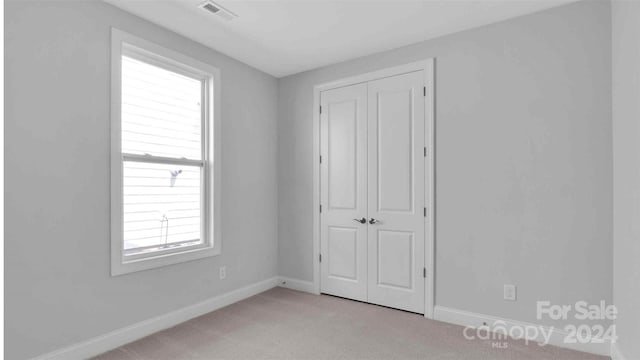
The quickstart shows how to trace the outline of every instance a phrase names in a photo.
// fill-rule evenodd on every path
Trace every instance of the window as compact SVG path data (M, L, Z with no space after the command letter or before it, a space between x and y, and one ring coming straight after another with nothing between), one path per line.
M216 68L115 29L112 32L112 148L111 157L112 223L112 276L216 255L220 252L220 224L217 220L218 214L220 136L219 115L219 72Z

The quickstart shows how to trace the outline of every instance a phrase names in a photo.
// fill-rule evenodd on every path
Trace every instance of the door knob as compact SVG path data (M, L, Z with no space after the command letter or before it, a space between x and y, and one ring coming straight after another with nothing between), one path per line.
M374 224L379 222L380 221L373 218L372 217L369 221L369 224Z
M368 221L365 220L367 219L363 217L364 218L358 219L354 218L353 220L362 224L364 224Z

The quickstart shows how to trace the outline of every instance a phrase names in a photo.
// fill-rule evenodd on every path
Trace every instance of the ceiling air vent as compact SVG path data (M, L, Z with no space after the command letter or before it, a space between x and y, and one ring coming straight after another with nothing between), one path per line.
M206 11L215 15L226 21L229 21L239 16L215 3L211 1L207 1L199 5L199 7Z

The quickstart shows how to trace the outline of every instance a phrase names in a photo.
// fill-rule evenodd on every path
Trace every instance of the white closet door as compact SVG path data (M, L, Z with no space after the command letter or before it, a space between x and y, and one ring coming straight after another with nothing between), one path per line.
M361 223L357 219L364 219L367 215L367 84L360 84L321 92L321 207L321 292L363 301L367 301L367 222Z
M419 71L373 81L368 83L368 213L370 221L368 232L368 302L424 314L425 300L423 271L425 264L425 219L423 211L425 204L425 163L424 159L425 133L425 99L423 95L424 73Z

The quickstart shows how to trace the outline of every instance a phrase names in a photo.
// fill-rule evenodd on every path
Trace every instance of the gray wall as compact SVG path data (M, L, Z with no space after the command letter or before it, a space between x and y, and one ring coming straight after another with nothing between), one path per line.
M102 2L19 2L10 1L5 4L5 297L5 342L7 359L24 359L72 344L206 299L276 275L277 237L277 179L276 175L277 147L277 79ZM223 247L221 256L112 278L109 269L109 163L110 29L112 25L220 68L222 73L223 166ZM220 265L227 265L227 280L219 281L217 270Z
M622 1L614 1L612 6L613 32L613 136L614 208L614 302L620 312L616 321L616 329L619 336L617 347L626 359L640 359L640 310L638 306L640 302L640 239L640 52L640 2Z
M312 85L387 67L436 56L436 305L522 320L536 322L536 300L548 300L557 304L572 304L579 300L612 302L612 252L611 30L610 3L602 1L577 3L283 78L279 82L278 162L279 190L279 273L284 276L312 281ZM506 302L502 300L504 282L518 285L518 302Z
M276 80L225 56L101 2L8 2L5 6L5 244L6 358L21 359L45 353L279 274L302 280L312 280L312 127L312 85L429 57L437 57L436 178L437 305L535 322L535 300L542 299L558 303L612 301L612 241L611 16L608 2L582 2ZM223 255L118 277L109 277L109 125L109 32L112 25L221 68L223 76ZM616 126L616 302L622 312L617 324L622 348L629 358L640 356L632 336L640 331L630 305L640 294L629 273L638 274L638 252L637 203L640 196L638 164L638 108L634 99L615 95L638 90L638 82L622 81L629 72L638 73L638 53L617 53L614 39L614 70L621 81L614 86ZM637 47L638 11L614 10L614 36ZM518 284L519 302L502 301L502 283ZM227 280L217 280L217 267L228 266Z

